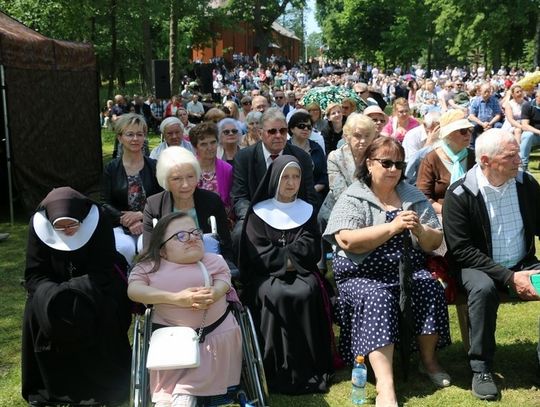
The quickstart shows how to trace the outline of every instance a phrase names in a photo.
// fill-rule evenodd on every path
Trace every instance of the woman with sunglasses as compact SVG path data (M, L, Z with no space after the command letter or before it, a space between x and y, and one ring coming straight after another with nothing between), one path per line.
M127 262L131 264L136 254L143 247L140 238L143 231L143 211L147 197L162 191L156 179L156 161L143 155L143 148L147 133L147 124L141 115L131 113L122 115L118 118L115 124L115 131L117 135L117 139L122 146L123 152L122 156L109 162L104 170L102 191L103 201L114 215L114 231L117 250L125 257ZM178 121L175 117L167 120Z
M440 141L430 153L426 154L419 167L416 185L419 190L423 192L430 201L437 214L441 214L445 194L448 186L462 177L475 163L475 157L474 150L469 148L473 125L466 119L463 110L450 110L440 116Z
M124 264L116 251L110 218L102 208L83 195L69 187L60 187L52 190L40 204L29 225L24 286L27 292L22 332L22 396L32 405L117 405L127 398L130 373L130 348L128 334L131 318L130 306L126 293L125 276L121 276L114 266Z
M216 217L217 229L220 240L221 255L233 265L235 261L232 250L232 246L228 220L224 205L218 194L198 187L201 176L201 167L196 157L189 151L181 147L170 147L161 154L157 164L156 175L159 184L165 190L148 198L144 210L143 223L144 227L143 238L144 249L148 248L153 231L155 221L172 212L185 211L202 231L208 234L212 232L208 219L212 216ZM209 240L204 240L208 243L213 243Z
M306 151L311 157L313 164L313 172L314 188L317 193L318 199L316 206L317 212L324 199L328 191L328 179L326 158L321 146L316 142L309 139L312 132L311 115L304 111L298 111L291 116L288 123L288 127L290 138L287 142Z
M358 354L368 357L376 377L377 406L397 406L393 372L393 356L396 343L400 341L398 322L400 291L399 261L403 254L409 257L413 275L413 280L411 296L413 320L411 326L413 340L412 348L420 351L420 371L428 375L431 381L442 388L450 385L450 376L438 365L435 350L450 343L447 307L443 287L425 268L426 254L437 248L442 242L441 227L434 210L424 195L404 180L405 163L403 146L395 139L382 136L373 141L368 147L358 169L358 178L339 198L332 211L323 237L336 246L333 262L334 274L338 289L338 298L336 302L336 315L341 329L339 349L344 360L350 364ZM404 249L405 239L412 241L409 250Z
M129 277L128 295L133 301L154 305L152 324L166 326L187 326L197 330L204 323L204 340L199 344L200 366L196 368L150 371L150 390L155 407L196 407L198 396L209 396L226 394L228 387L239 385L240 380L242 357L241 331L233 315L229 311L226 295L232 288L230 271L226 263L219 255L205 252L202 238L203 232L199 229L191 216L184 212L175 212L165 216L157 222L146 249L139 262L132 270ZM202 267L205 267L210 277L211 286L206 287Z
M240 123L236 120L232 118L226 118L218 121L219 139L219 143L217 156L231 165L233 166L235 154L239 151L242 138L242 131Z

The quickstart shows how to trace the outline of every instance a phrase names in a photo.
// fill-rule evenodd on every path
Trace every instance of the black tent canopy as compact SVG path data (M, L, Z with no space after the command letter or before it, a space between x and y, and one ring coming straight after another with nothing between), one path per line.
M92 195L98 191L102 169L102 154L99 122L98 79L95 56L92 45L49 39L0 12L0 81L2 85L0 134L5 141L2 146L5 152L0 159L0 174L7 172L9 194L1 191L2 200L9 196L9 203L13 203L12 184L27 211L31 211L53 187L68 185L83 193Z

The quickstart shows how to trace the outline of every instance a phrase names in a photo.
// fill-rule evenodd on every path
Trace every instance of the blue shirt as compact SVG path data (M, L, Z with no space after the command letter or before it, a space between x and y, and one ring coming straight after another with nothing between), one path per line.
M492 120L497 114L501 114L501 109L498 100L495 96L491 96L486 102L481 96L477 96L479 97L474 98L470 106L471 113L478 118L481 122L488 122Z

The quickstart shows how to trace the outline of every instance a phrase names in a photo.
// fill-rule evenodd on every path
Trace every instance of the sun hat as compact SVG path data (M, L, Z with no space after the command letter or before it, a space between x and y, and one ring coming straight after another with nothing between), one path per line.
M388 117L387 116L381 108L377 105L371 105L364 109L364 110L362 113L365 115L376 114L380 114L384 116L384 117Z
M461 110L453 109L448 111L441 115L439 123L440 123L440 139L444 139L452 132L457 130L469 128L473 128L474 126L470 121L464 118L464 114Z

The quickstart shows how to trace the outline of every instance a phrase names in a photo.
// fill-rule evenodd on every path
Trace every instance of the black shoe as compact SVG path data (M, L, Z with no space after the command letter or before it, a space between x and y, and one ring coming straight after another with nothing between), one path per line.
M498 390L496 386L492 377L491 373L487 372L480 373L474 373L472 381L472 394L479 399L484 400L495 400L498 398L499 394Z

